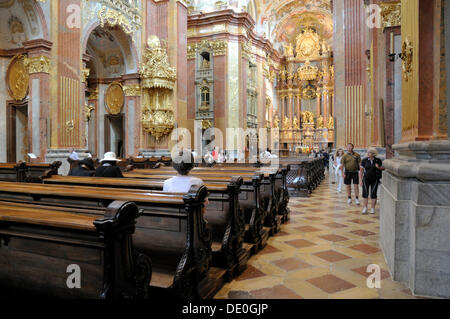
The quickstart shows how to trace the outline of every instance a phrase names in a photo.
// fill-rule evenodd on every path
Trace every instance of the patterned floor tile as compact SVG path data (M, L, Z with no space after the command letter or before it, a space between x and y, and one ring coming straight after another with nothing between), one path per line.
M311 265L298 259L294 258L286 258L288 259L283 259L275 261L274 262L277 266L287 271L306 268L311 267Z
M291 197L289 205L291 216L289 223L283 224L280 232L269 239L267 246L256 255L252 256L244 273L227 284L217 293L215 298L247 299L254 298L279 298L286 299L309 298L348 298L352 299L371 298L383 298L406 299L415 298L404 284L392 280L379 245L379 208L377 207L375 215L361 215L362 207L354 204L346 204L347 198L345 193L338 193L335 185L328 183L327 179L307 198L299 198ZM367 287L367 278L372 274L367 272L367 267L372 264L380 266L381 288L371 289Z
M326 292L330 294L356 287L352 284L333 275L326 275L324 276L323 276L307 280L310 283Z
M278 285L271 288L265 288L257 290L251 291L250 293L254 296L259 299L302 299L301 297L283 285Z
M335 262L347 259L348 259L352 258L348 256L340 253L333 250L328 250L330 251L325 251L317 253L314 254L314 255L327 261L332 263Z

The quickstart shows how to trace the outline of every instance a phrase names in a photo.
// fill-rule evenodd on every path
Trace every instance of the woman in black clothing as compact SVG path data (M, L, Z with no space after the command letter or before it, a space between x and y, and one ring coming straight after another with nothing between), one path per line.
M68 175L71 176L92 176L94 173L94 164L91 158L87 158L78 162L78 167L72 168L69 173Z
M115 177L124 178L120 169L116 164L119 160L114 152L108 152L104 154L104 158L100 161L102 165L97 168L95 172L95 176L98 177Z
M382 160L375 156L379 155L378 154L376 149L370 148L367 153L367 157L361 161L360 170L360 178L363 190L363 209L362 214L367 214L368 210L368 198L370 193L371 203L371 208L370 213L373 214L375 213L375 208L377 200L377 192L379 183L382 176L382 170L385 170L382 166Z

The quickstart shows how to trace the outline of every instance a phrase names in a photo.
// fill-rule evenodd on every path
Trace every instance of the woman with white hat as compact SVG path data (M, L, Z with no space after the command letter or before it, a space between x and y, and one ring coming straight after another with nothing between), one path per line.
M114 152L108 152L104 154L104 158L100 161L102 165L97 168L95 172L95 176L98 177L118 177L123 178L122 172L121 172L120 168L116 165L119 160Z

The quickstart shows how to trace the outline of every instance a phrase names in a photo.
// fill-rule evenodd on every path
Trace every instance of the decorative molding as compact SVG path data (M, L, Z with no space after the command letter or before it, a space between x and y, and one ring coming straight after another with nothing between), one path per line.
M411 42L410 42L408 38L406 38L402 45L402 64L403 76L405 81L408 81L412 74L413 70L413 46Z
M115 0L104 0L103 3L107 3L109 7L104 6L99 10L97 15L100 21L101 28L106 26L112 28L118 26L128 35L132 38L133 42L135 41L134 34L140 29L141 21L140 17L139 12L136 8L132 8L127 5L122 4L123 1Z
M187 58L190 59L194 59L196 55L197 52L202 48L206 48L211 50L213 54L213 56L226 55L227 51L228 45L227 41L223 40L209 41L211 40L203 40L203 41L195 43L188 44L187 49Z
M87 68L83 68L81 71L81 78L83 83L87 82L88 76L89 78L90 71L91 70Z
M35 56L37 57L25 58L24 62L25 66L28 70L29 74L40 73L45 73L50 74L51 59L45 56Z
M382 22L382 24L383 28L390 27L400 26L401 24L401 2L399 1L397 2L390 2L380 3Z
M19 101L23 100L27 96L29 88L29 75L27 71L27 67L25 63L26 56L22 55L17 55L13 57L8 66L6 74L6 82L9 94L15 101Z
M117 82L112 82L107 88L105 92L104 101L107 110L109 114L114 115L115 115L119 114L122 110L125 100L125 96L122 85L121 84Z

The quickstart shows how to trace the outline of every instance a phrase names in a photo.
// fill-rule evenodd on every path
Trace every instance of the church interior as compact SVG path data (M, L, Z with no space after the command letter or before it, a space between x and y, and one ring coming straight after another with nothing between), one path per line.
M151 298L160 295L206 299L395 299L450 298L450 3L441 0L0 0L0 299L43 294L58 298ZM166 181L181 174L174 154L195 151L195 164L188 175L203 181L184 192L166 192ZM363 210L367 165L374 165L372 155L383 164L373 170L380 173L372 200L372 213ZM94 176L94 169L112 161L119 167L118 176ZM91 174L84 177L68 176L88 159L93 163ZM350 159L336 166L339 148ZM345 165L360 154L355 173ZM357 174L347 190L350 172ZM341 190L338 178L346 179Z

